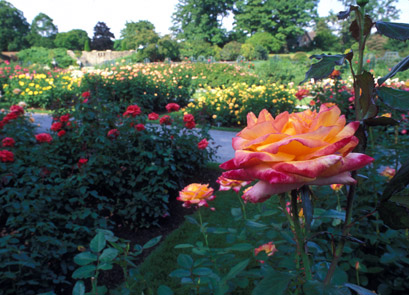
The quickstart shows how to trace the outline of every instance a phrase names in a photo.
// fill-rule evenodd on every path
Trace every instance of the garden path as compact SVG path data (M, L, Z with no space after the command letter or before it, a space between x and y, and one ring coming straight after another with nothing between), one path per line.
M222 163L234 157L234 151L232 147L232 139L238 132L233 132L214 130L210 130L209 132L213 140L208 143L212 146L219 146L216 157L216 162ZM44 132L48 132L52 121L52 117L48 114L33 113L32 115L35 121L33 123L37 125L36 132L39 133Z

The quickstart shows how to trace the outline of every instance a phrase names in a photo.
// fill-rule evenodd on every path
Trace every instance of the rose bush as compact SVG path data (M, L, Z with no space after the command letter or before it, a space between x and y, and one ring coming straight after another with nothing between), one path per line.
M322 106L319 112L308 110L303 112L290 114L286 112L279 115L274 119L267 110L262 110L257 118L252 112L248 116L248 125L233 140L233 147L235 151L235 157L227 162L223 163L220 167L228 171L224 172L223 176L230 179L249 181L259 180L253 188L245 193L244 198L252 202L263 202L272 195L300 188L304 185L352 184L356 181L351 177L350 171L356 170L372 162L374 158L358 153L350 153L358 143L358 139L353 135L359 126L359 122L352 122L346 125L345 117L340 115L340 111L338 107L329 108Z

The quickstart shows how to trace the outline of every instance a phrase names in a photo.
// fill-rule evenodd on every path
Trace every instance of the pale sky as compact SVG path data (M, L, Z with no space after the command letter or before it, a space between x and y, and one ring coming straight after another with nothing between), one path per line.
M140 20L147 20L155 25L155 30L162 36L171 32L169 29L172 25L171 16L175 9L178 0L5 0L21 11L22 11L29 24L40 13L44 13L53 19L53 23L57 26L59 32L67 32L73 29L81 29L86 31L91 39L95 25L100 21L105 22L115 36L116 40L120 38L120 31L125 28L126 22L136 22ZM328 16L330 9L336 13L344 9L338 0L321 0L318 9L319 16ZM409 0L399 0L397 7L401 10L399 22L409 22ZM227 18L223 25L228 29L231 29L232 18Z

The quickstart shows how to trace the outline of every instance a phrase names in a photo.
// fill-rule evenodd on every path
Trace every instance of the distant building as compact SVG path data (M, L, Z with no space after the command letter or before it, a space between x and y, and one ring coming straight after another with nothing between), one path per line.
M305 31L303 35L299 36L297 39L297 46L300 47L309 47L313 41L316 35L316 33L315 31L307 32Z

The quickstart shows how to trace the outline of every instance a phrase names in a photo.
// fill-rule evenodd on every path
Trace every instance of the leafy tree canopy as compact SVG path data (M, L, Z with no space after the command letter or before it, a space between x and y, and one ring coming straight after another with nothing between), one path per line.
M69 49L72 50L82 50L84 49L84 45L89 39L87 32L83 30L77 29L75 29L68 32L58 33L56 37L54 42L56 47Z
M398 0L369 0L368 4L365 7L365 12L370 15L373 21L377 21L379 20L386 21L390 21L398 18L399 16L400 10L396 8L395 4L396 4ZM356 0L338 0L347 7L351 5L356 5Z
M176 7L176 11L174 12L172 17L173 23L172 31L176 34L179 39L186 40L202 40L209 43L220 45L224 43L226 38L227 33L225 29L222 28L222 19L232 10L234 1L232 0L180 0Z
M43 13L39 13L33 20L31 27L30 32L27 38L31 45L34 46L50 48L54 47L54 43L53 41L58 31L57 27L53 24L53 20L47 15Z
M149 44L158 42L159 38L158 34L155 32L155 28L153 24L149 21L143 20L144 21L132 22L127 22L124 29L121 32L121 36L123 39L121 45L122 49L127 50L136 49L140 46L145 47Z
M110 28L103 22L98 22L94 28L94 35L92 39L91 45L92 49L99 50L112 50L114 42L111 40L115 38L114 33L110 32ZM82 45L84 44L83 42Z
M26 37L29 32L29 25L26 19L21 11L17 9L11 4L3 0L4 1L0 1L0 51L15 51L23 49L28 46L28 42L26 41Z
M258 32L267 32L273 35L281 34L279 40L284 35L288 45L304 32L304 28L311 24L314 19L318 17L317 11L317 7L319 0L294 0L290 1L274 0L238 0L234 9L235 29L243 31L248 35L252 35Z

